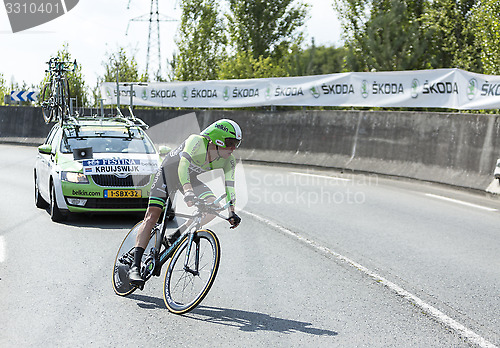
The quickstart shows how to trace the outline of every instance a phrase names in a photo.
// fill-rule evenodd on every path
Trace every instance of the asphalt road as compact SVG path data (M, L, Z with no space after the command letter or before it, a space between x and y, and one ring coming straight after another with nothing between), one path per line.
M247 183L238 189L238 197L245 211L241 226L232 231L224 223L214 226L222 245L221 267L211 291L199 307L184 316L170 314L162 302L162 278L152 278L143 290L125 298L115 295L111 284L112 264L121 240L138 219L130 216L77 216L62 224L52 223L47 211L34 208L32 167L37 149L30 147L0 145L0 179L2 191L0 212L0 347L118 347L122 346L241 347L468 347L475 344L500 346L500 202L497 198L429 184L386 179L372 175L355 175L330 171L310 171L299 168L244 165L238 176Z

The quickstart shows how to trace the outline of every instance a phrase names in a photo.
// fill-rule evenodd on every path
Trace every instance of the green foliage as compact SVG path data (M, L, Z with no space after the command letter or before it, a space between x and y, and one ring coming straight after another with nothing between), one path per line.
M269 1L239 0L229 0L229 11L226 16L230 41L229 46L233 54L220 64L220 68L218 74L220 79L279 77L297 75L299 61L298 57L301 51L299 47L303 40L303 35L300 29L304 24L307 17L308 6L301 3L294 4L294 0L273 0Z
M105 69L105 73L102 82L116 82L116 75L118 70L118 76L120 82L134 82L138 81L143 82L147 82L148 78L145 74L140 75L139 73L137 61L136 61L134 56L128 57L125 48L121 47L114 53L108 53L105 60L102 64Z
M4 76L1 72L0 74L0 105L4 105L4 99L5 95L8 95L8 91L6 83L6 79L5 81Z
M427 34L421 30L421 16L424 11L423 1L377 0L372 1L366 0L337 0L336 7L339 12L345 34L346 44L348 51L346 58L346 68L351 71L385 71L421 69L429 67L426 60L427 40ZM369 16L364 15L369 12Z
M498 33L493 23L498 20L498 9L490 6L498 6L498 2L493 0L485 2L477 0L335 0L334 7L339 11L347 47L349 51L346 60L347 69L353 71L430 69L455 67L475 72L482 72L484 51L483 42L488 42L487 37L481 37L481 33L492 36ZM499 47L493 39L490 48ZM495 57L495 49L490 56ZM482 13L483 8L490 8Z
M479 47L481 61L485 74L500 74L500 2L497 0L486 0L480 2L479 6L475 7L473 10L473 15L471 21L475 29L475 44L478 49Z
M290 52L291 48L295 45L300 45L303 39L303 34L299 29L303 26L307 17L308 5L301 3L297 3L294 7L294 0L229 0L229 6L230 12L225 16L228 20L228 25L232 47L237 52L250 52L256 60L262 57L266 58L270 56L277 60L284 59Z
M257 59L253 57L252 53L246 52L238 52L221 64L219 75L219 79L240 79L257 78L280 77L288 76L287 70L281 65L274 63L271 57L264 58L263 56L259 56Z
M148 82L148 75L139 73L138 64L134 56L128 56L125 48L121 47L115 52L107 54L102 64L104 66L105 72L103 77L99 78L96 84L91 90L93 103L92 107L99 107L101 98L100 85L103 82L116 82L118 71L118 76L119 82Z
M179 51L175 58L175 79L184 81L191 80L204 80L217 79L217 74L219 67L225 56L225 49L227 40L225 36L225 27L220 14L217 0L183 0L181 4L182 12L181 21L178 34L179 36L176 41Z
M292 69L292 75L296 76L328 74L335 73L341 73L344 69L344 62L347 52L347 50L343 47L336 48L335 46L316 46L313 39L310 47L303 50L298 50L294 53L291 65Z
M95 86L91 89L92 99L91 107L100 107L100 101L102 97L100 89L100 82L98 81Z
M429 44L426 53L426 58L432 68L448 68L455 67L477 72L481 72L481 65L479 52L474 42L477 31L470 20L472 12L477 0L437 0L429 2L425 13L422 17L422 29L428 33L428 38Z

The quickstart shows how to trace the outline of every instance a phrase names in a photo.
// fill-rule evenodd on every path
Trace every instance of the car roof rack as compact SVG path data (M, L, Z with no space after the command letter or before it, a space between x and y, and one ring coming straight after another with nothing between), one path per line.
M73 115L69 116L64 120L63 125L76 128L76 133L81 126L80 121L90 120L94 120L101 121L99 126L106 127L116 127L116 125L105 124L104 121L111 121L123 123L123 126L127 127L130 133L130 127L139 127L145 130L150 127L141 119L136 117L129 105L129 116L124 116L119 107L116 108L118 114L114 115L98 115L82 116L78 114L78 112Z

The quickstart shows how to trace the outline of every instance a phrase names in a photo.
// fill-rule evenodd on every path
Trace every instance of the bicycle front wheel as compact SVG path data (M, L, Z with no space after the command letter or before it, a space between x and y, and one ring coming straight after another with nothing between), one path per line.
M42 112L45 123L49 123L53 120L54 116L53 99L52 86L51 82L44 85L44 86L41 97L42 103Z
M164 301L169 311L178 314L182 314L190 311L196 307L204 298L210 289L215 279L219 267L220 257L220 246L219 241L215 233L209 230L201 230L196 232L191 245L191 248L188 259L186 256L188 249L189 236L185 237L175 252L171 259L165 274L164 285Z

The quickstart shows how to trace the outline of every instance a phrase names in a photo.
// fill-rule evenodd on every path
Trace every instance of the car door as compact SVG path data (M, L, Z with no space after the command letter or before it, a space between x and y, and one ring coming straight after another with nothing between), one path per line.
M38 152L37 159L36 171L39 187L40 192L43 198L48 201L50 195L49 190L49 186L50 170L54 156L53 154L45 154ZM58 126L54 126L49 133L45 142L44 145L48 144L52 144L56 134L59 128ZM55 150L54 148L52 152Z

